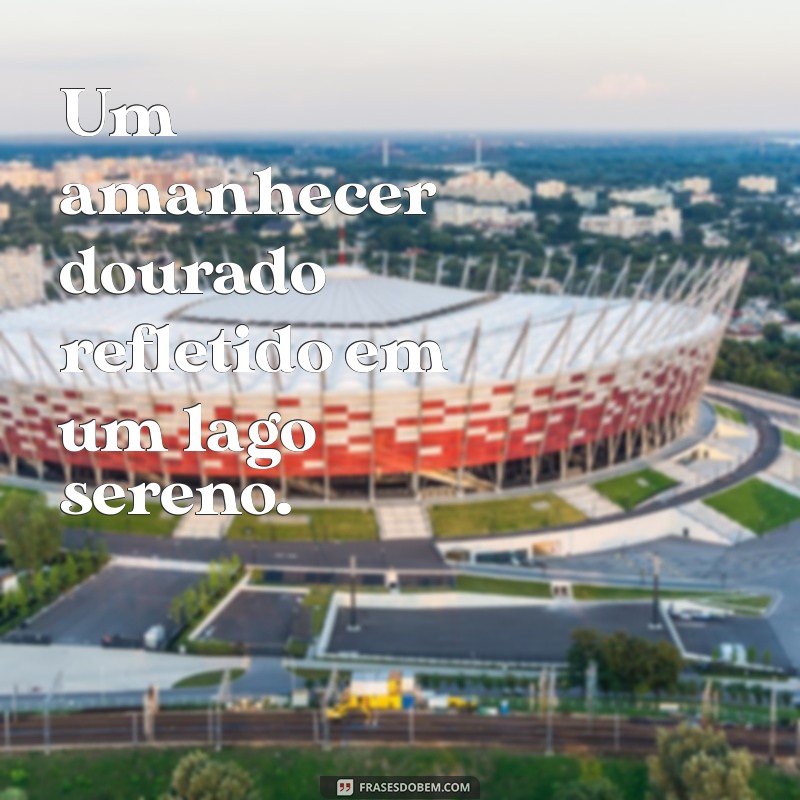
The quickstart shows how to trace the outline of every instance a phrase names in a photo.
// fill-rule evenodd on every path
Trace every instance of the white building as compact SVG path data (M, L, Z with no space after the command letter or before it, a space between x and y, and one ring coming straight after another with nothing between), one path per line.
M762 194L774 194L777 190L777 180L775 177L760 175L742 176L738 182L739 188L752 192Z
M634 205L646 205L656 208L671 207L673 203L673 197L671 193L665 190L654 187L643 187L629 190L617 190L610 192L609 197L616 202Z
M699 176L687 177L680 182L680 187L682 191L691 193L697 195L703 195L708 194L711 190L711 180L708 178Z
M589 189L574 188L571 193L573 199L579 207L590 210L595 208L597 204L597 191Z
M585 215L581 218L579 226L582 231L589 233L606 236L613 236L628 239L648 235L657 236L663 233L670 233L675 240L681 237L682 229L682 218L680 210L671 208L658 209L652 216L637 216L631 208L624 206L618 206L611 209L607 215Z
M716 204L718 200L717 196L712 193L695 193L697 194L692 194L689 200L690 205L707 204Z
M24 249L13 247L0 252L0 308L7 309L20 307L42 301L44 297L44 281L45 271L41 245L36 245Z
M535 192L536 196L545 199L561 199L567 192L567 186L565 182L557 180L538 181L535 186Z
M440 196L470 199L478 203L517 205L529 203L532 196L532 191L503 170L492 174L485 170L477 170L461 175L455 176L444 183L439 192Z
M530 211L515 211L503 205L477 204L466 203L454 200L439 200L434 205L434 223L439 226L449 225L458 226L487 227L513 227L535 223L536 217L535 213Z
M2 202L0 205L0 223L2 223L9 220L11 212L10 205L7 203Z

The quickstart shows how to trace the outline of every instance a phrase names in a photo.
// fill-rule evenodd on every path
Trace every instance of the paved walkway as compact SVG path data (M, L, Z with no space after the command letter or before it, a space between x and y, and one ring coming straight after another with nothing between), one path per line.
M402 539L432 539L431 525L425 508L421 504L410 500L401 503L393 504L382 503L375 506L375 513L378 526L380 539L386 541Z
M169 688L182 678L201 672L248 666L247 660L242 658L187 656L130 649L111 649L84 646L0 644L0 694L48 693L60 673L62 692L97 692L144 689L153 684L161 688Z
M619 514L622 509L590 485L579 485L561 489L557 489L554 493L586 516L591 519Z
M202 515L196 514L200 507L196 504L190 512L181 517L173 534L174 539L214 539L218 540L224 537L234 518L230 516Z
M684 506L680 511L689 519L715 532L721 540L730 544L736 544L753 538L754 534L745 527L707 505L703 502L698 500Z

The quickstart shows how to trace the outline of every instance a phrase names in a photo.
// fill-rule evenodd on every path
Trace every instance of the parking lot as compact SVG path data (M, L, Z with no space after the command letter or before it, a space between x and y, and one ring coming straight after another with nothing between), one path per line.
M4 638L10 642L21 635L49 637L50 641L60 644L99 645L105 635L114 635L130 639L139 639L153 625L162 624L169 630L171 624L169 619L170 605L173 598L198 582L200 575L193 572L132 568L112 565L107 567L60 599L34 619L24 631L15 631Z
M346 608L339 608L328 647L329 653L419 658L464 659L494 662L560 663L565 661L573 630L581 628L593 628L604 634L622 631L654 641L671 639L667 629L650 630L651 608L650 603L553 603L540 605L467 608L432 608L412 609L360 608L358 612L358 631L348 630L349 612Z
M220 640L244 646L249 652L263 654L282 654L289 640L308 641L310 633L310 622L309 609L302 604L303 595L299 593L246 589L239 592L221 612L201 633L198 638Z
M785 669L791 668L791 663L767 618L729 617L720 619L700 620L674 620L674 625L686 651L691 654L710 657L719 651L724 644L742 645L745 650L750 650L755 662L762 665L765 660L771 665Z

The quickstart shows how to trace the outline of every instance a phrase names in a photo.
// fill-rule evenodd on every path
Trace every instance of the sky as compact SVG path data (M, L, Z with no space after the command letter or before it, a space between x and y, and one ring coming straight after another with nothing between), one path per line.
M166 104L177 134L257 133L351 131L791 131L800 130L800 46L800 4L795 0L468 0L299 0L225 0L137 0L136 4L92 0L4 0L0 30L0 136L67 135L61 87L111 87L110 103ZM85 127L92 127L98 95L86 92Z

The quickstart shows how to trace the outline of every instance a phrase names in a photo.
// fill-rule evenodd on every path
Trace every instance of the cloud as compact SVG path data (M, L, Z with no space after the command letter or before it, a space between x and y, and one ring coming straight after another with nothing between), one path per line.
M588 96L593 99L600 100L636 100L655 94L659 91L659 87L643 75L634 73L610 73L602 76L588 91Z

